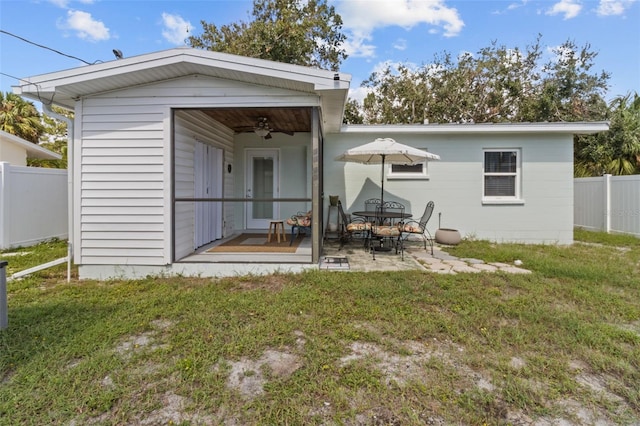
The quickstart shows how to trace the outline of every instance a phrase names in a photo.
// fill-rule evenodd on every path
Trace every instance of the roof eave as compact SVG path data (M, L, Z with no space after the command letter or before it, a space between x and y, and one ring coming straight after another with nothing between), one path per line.
M31 142L25 140L17 136L7 132L0 130L0 138L23 148L26 150L28 158L45 159L52 159L57 160L62 159L62 155L58 154Z
M340 128L341 133L367 133L426 134L476 134L480 133L491 134L520 134L524 133L569 134L593 134L609 130L609 121L598 121L596 122L552 122L530 123L488 123L466 124L428 124L406 125L345 125Z

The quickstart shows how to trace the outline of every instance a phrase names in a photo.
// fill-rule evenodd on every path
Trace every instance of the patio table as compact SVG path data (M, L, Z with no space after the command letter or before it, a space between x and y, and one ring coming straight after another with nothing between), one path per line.
M375 211L356 211L351 214L365 218L366 221L371 221L377 218L388 219L403 219L411 218L413 214L407 213L402 213L394 211L377 212ZM383 238L380 238L380 245L372 248L372 250L381 251L389 251L392 249L389 247L384 247L382 243Z

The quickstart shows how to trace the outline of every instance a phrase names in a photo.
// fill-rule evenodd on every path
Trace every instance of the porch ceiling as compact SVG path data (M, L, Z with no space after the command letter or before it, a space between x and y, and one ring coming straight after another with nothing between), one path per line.
M289 107L287 108L219 108L202 110L202 111L217 121L232 129L236 133L240 133L253 132L260 118L266 118L268 123L269 127L273 129L273 133L280 133L292 134L296 132L311 132L311 117L312 109L307 107L295 108Z

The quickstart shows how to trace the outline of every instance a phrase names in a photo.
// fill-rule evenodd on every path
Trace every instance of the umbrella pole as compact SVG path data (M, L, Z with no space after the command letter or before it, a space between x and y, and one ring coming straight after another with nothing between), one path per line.
M385 155L383 154L380 156L382 157L382 161L381 180L381 208L384 202L384 189L385 165Z

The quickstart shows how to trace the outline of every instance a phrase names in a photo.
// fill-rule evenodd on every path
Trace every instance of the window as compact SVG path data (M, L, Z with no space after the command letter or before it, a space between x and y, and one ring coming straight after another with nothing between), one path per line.
M484 164L483 199L486 201L505 201L520 200L520 154L519 150L496 150L492 149L484 151Z
M387 178L394 179L424 179L428 178L428 171L427 167L428 161L418 163L409 165L393 164L389 165L387 176ZM425 148L419 148L425 151L429 151Z

